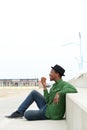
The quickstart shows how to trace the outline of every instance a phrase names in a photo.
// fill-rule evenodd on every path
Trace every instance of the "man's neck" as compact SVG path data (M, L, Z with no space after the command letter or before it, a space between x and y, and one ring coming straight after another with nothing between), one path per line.
M61 79L59 76L58 78L57 78L54 80L55 82Z

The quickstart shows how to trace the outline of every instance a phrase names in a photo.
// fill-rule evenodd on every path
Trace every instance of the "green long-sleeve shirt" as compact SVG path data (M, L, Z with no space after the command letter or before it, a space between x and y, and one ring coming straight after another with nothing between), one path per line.
M47 104L46 113L46 117L50 119L59 120L63 118L65 111L65 106L66 102L65 97L66 93L76 93L77 92L76 88L67 82L66 82L61 79L57 81L53 84L53 85L48 94L48 90L46 90L48 89L44 90L44 97ZM53 100L56 94L57 92L59 95L59 100L58 104L53 103Z

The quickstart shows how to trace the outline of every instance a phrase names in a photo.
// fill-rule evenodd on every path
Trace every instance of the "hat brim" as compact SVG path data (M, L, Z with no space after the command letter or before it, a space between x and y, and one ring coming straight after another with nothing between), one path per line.
M62 73L58 72L59 71L54 68L54 67L50 67L59 73L61 74ZM64 74L61 76L66 76Z

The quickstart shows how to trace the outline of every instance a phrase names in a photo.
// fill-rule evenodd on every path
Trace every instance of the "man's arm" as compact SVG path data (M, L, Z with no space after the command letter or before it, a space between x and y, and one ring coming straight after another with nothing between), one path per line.
M75 89L71 84L70 86L68 85L69 86L65 85L63 89L59 92L57 93L60 95L65 95L67 93L77 93L76 87Z
M54 98L53 102L56 104L59 102L59 98L60 96L57 92Z
M49 99L49 95L46 85L46 79L47 78L43 77L41 78L41 82L43 86L44 96L46 103L48 103Z
M66 85L65 85L63 89L55 94L55 96L53 102L57 104L59 101L61 95L65 95L67 93L77 93L77 92L76 88L69 84L68 84Z

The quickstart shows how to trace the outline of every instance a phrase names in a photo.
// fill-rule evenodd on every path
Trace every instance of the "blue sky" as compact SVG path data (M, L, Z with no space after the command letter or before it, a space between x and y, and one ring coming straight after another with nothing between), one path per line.
M86 0L60 0L62 1L54 0L43 0L45 1L37 0L14 0L16 1L8 0L2 0L4 1L0 1L0 78L40 78L41 76L45 76L49 78L48 74L49 76L50 67L56 65L54 64L58 64L62 66L66 69L66 77L63 79L69 79L73 77L77 72L78 74L78 61L75 59L79 57L79 47L76 45L63 46L64 44L73 42L75 43L79 43L79 32L81 32L82 40L82 48L83 52L86 48L87 46L87 15L86 16L87 8L87 4ZM85 52L84 57L84 61L86 61L87 57L87 55ZM84 67L83 69L85 69L87 64L84 62Z

